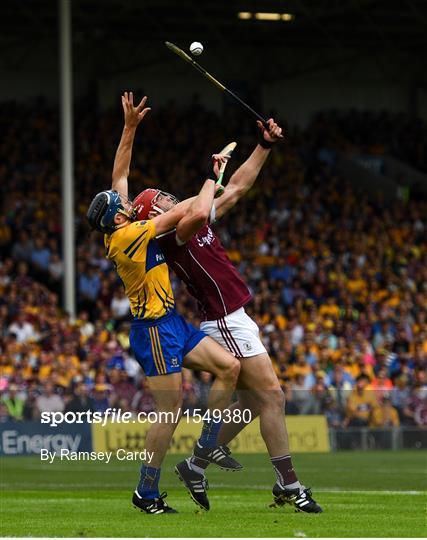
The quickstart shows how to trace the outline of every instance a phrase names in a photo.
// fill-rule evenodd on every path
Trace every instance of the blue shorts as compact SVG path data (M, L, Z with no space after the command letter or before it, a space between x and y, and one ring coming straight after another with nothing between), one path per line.
M131 325L130 344L136 358L147 377L180 372L182 371L183 358L207 335L189 323L179 314L174 310L160 318L154 320L134 319Z

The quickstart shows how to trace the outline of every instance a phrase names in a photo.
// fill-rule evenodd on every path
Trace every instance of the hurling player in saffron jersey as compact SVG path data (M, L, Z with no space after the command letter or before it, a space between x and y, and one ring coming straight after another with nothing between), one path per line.
M155 399L158 412L172 412L174 421L159 420L151 426L144 445L153 455L152 462L142 465L140 479L132 500L134 505L149 514L155 514L176 512L165 502L166 493L159 494L160 467L176 426L182 401L182 366L210 372L216 377L209 397L208 410L223 410L230 402L240 368L240 362L211 338L185 321L174 309L174 301L167 265L155 237L175 227L184 237L205 225L211 211L215 190L215 180L219 164L225 162L223 155L215 155L210 163L205 181L198 196L176 205L171 205L171 210L146 221L133 221L132 207L127 198L128 188L127 183L133 140L137 126L150 109L145 107L146 97L135 108L132 93L122 95L125 124L114 164L112 189L99 193L91 203L87 216L92 227L105 234L106 257L112 260L124 285L134 319L131 327L130 344L147 377L149 387ZM202 459L229 469L242 468L231 456L228 448L217 444L221 421L213 415L204 422L196 453ZM204 475L187 468L186 480L200 495L199 502L204 508L209 509Z
M189 292L198 302L202 320L201 329L241 360L241 369L239 377L239 400L232 408L251 409L253 418L259 415L261 433L267 447L276 476L277 481L273 488L273 494L276 505L290 504L298 510L315 513L321 512L322 508L312 498L310 489L305 488L299 481L293 467L289 449L288 435L284 419L284 396L268 354L260 338L258 326L246 313L244 307L251 299L251 295L245 283L229 259L219 239L209 225L205 225L200 231L187 229L188 235L176 230L164 235L158 240L168 264L187 286ZM237 203L252 187L273 146L282 136L282 129L270 118L265 126L258 121L258 144L250 156L231 177L222 196L214 201L210 224L219 219ZM139 194L133 202L139 219L151 219L168 210L175 202L173 197L157 189L148 189ZM225 444L231 441L247 424L223 423L218 439ZM189 467L201 474L210 462L195 453L187 462ZM198 493L193 493L194 498L201 497Z

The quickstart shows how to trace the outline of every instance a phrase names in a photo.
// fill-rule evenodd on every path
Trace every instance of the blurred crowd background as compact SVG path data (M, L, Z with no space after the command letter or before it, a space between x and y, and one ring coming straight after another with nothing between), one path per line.
M396 115L358 111L325 111L315 116L305 131L286 125L286 143L274 149L257 183L245 199L214 227L233 262L243 275L254 297L246 310L257 322L286 396L287 414L326 414L330 426L427 426L427 268L426 229L427 201L416 191L390 200L380 193L369 197L335 172L335 149L354 149L373 154L390 153L422 170L427 171L427 125ZM101 236L88 230L84 217L89 202L96 192L110 187L112 164L122 128L121 106L99 113L89 99L76 103L75 150L78 317L74 320L61 310L61 211L59 167L58 111L40 99L25 104L12 102L0 104L0 127L4 136L0 151L2 207L0 226L0 388L1 392L0 421L39 418L41 411L103 411L112 406L136 412L153 410L154 404L143 375L129 348L130 307L114 270L105 258ZM256 144L256 125L231 109L222 116L206 110L195 96L190 106L181 109L173 102L151 114L139 129L135 143L129 187L134 196L146 187L159 187L183 198L198 191L208 156L233 139L239 144L233 167L246 158ZM184 370L185 409L204 408L212 380L210 374ZM197 307L178 280L172 275L177 308L192 323L198 324Z

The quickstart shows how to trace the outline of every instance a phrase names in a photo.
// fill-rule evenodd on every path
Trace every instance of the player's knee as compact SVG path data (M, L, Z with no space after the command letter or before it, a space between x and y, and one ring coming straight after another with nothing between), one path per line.
M236 358L232 357L228 363L221 370L220 377L229 384L236 385L237 381L240 371L240 362Z
M230 367L231 372L231 376L233 381L233 384L236 385L240 373L241 365L241 364L239 360L234 358L233 361L231 369Z
M181 410L183 401L182 394L178 394L174 395L168 395L166 400L159 404L158 410L171 413L175 415Z
M251 413L251 421L259 416L261 411L259 406L254 404L255 403L251 402L245 404L240 407L242 411L243 410L249 410Z
M285 411L285 395L282 389L278 388L277 390L273 391L273 399L272 399L275 405L275 407L281 411Z
M277 388L270 389L258 394L258 403L259 407L263 410L269 409L270 410L274 410L279 413L283 412L285 408L285 396L280 386Z

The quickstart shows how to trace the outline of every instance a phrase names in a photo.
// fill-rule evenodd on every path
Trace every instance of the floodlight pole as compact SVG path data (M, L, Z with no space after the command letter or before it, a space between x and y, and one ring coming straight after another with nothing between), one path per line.
M76 314L75 269L74 210L74 183L73 160L73 113L72 109L73 99L72 76L72 51L71 16L71 0L58 0L59 18L59 57L60 79L60 114L61 136L61 187L62 209L62 234L64 270L63 279L63 308L74 318Z

